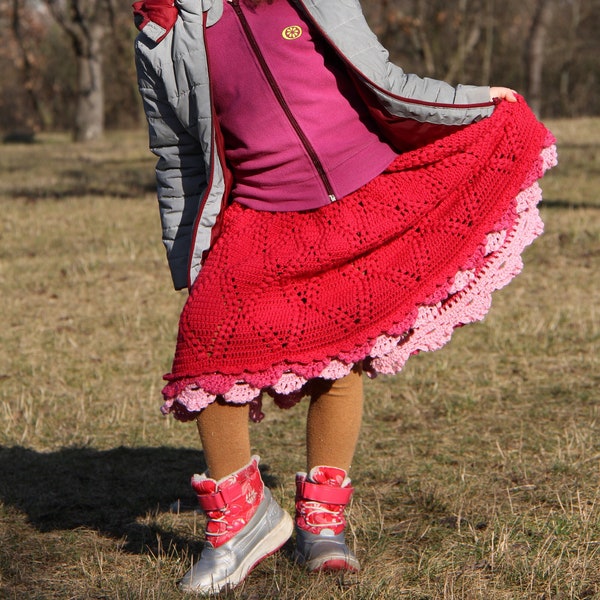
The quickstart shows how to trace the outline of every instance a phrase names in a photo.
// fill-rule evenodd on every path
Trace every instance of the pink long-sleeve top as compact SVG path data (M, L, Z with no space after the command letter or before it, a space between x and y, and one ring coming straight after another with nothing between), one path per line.
M226 159L234 175L233 199L253 209L272 211L295 211L319 208L354 191L384 170L397 154L380 136L346 71L321 37L288 0L275 0L255 6L242 0L225 1L223 17L207 30L207 49L214 104L224 139Z

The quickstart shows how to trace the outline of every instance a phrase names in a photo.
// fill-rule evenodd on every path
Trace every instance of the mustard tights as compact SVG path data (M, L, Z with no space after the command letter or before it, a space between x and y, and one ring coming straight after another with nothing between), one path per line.
M362 373L353 370L349 375L333 382L320 381L315 383L308 410L306 432L307 456L307 471L318 465L334 466L348 471L355 451L362 419L363 398ZM220 399L211 404L198 415L197 423L208 471L212 478L218 480L240 469L250 461L251 451L248 421L249 417L249 404L239 405L228 404Z

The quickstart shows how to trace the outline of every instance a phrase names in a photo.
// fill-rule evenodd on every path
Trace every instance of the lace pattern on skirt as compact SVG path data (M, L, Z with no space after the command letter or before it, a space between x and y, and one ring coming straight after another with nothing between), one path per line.
M303 397L305 384L312 378L337 379L349 373L355 363L361 363L368 375L396 373L401 370L409 357L419 352L438 349L448 342L455 328L482 319L490 308L492 293L507 284L522 268L521 253L544 229L536 206L541 199L541 190L537 182L546 170L556 164L556 151L551 134L546 131L536 152L536 157L523 173L515 195L504 201L504 208L467 258L451 273L408 311L375 336L349 347L341 344L337 353L306 361L266 364L262 369L236 373L212 372L197 376L190 372L189 361L178 364L176 355L173 372L165 377L169 382L163 391L166 400L161 410L166 414L171 413L180 420L189 420L219 396L232 403L251 403L251 418L257 421L262 418L261 401L263 392L268 392L282 408L292 406ZM190 349L182 347L181 338L178 347L181 356L188 356Z

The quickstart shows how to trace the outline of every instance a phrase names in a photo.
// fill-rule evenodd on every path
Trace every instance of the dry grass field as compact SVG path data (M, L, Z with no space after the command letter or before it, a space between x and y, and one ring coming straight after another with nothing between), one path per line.
M193 504L188 478L204 466L194 427L163 418L158 411L162 373L169 369L183 295L172 291L161 244L152 173L153 162L143 133L118 133L99 143L79 147L61 136L42 136L36 145L0 145L0 598L10 600L83 599L181 599L175 585L200 547L202 519L194 510L168 511L178 498L185 509ZM357 489L351 510L351 537L364 568L358 577L307 576L290 562L289 548L263 562L242 586L221 596L227 599L345 600L522 599L600 599L600 308L600 119L551 122L559 141L560 165L544 179L546 232L525 254L525 272L498 294L485 322L460 329L444 350L411 358L402 375L366 382L367 406L363 431L352 474ZM252 427L255 450L261 455L265 478L285 507L292 510L293 473L303 468L304 403L285 413L267 404L267 419Z

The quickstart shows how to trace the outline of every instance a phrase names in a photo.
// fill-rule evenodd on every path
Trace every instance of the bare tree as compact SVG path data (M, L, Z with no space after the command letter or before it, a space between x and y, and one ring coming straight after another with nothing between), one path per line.
M466 0L459 0L458 5L458 14L460 15L458 35L458 45L450 60L447 70L443 78L447 81L452 82L464 79L464 67L466 61L477 45L480 39L482 26L481 19L481 15L476 2L474 7ZM468 15L472 12L474 19L469 23Z
M76 111L74 119L74 138L78 141L88 141L102 137L104 130L104 90L102 60L102 43L108 25L114 18L115 0L44 0L53 16L69 38L76 56L78 77Z
M525 48L525 55L527 79L527 92L528 100L533 111L538 115L541 114L543 93L542 76L546 52L546 42L553 15L556 0L536 0L534 16L531 25Z
M482 58L481 81L489 84L491 80L492 65L492 61L494 50L495 16L494 11L494 0L486 0L484 17L485 23L485 38Z
M415 46L422 56L425 69L425 74L431 77L435 76L436 72L436 63L431 43L427 34L427 29L426 25L427 19L427 14L426 9L427 3L422 0L418 0L417 5L417 16L412 29L412 38Z
M523 93L539 114L542 109L545 117L600 114L600 0L386 0L361 0L369 21L395 61L408 72L464 83L489 83L513 87ZM113 0L0 0L0 33L4 42L0 47L0 132L19 130L73 129L77 140L85 140L100 136L105 127L136 127L142 119L136 85L132 42L137 32L132 22L130 3Z
M45 110L36 86L36 66L37 58L31 44L26 42L32 39L33 24L30 18L24 25L25 15L31 16L26 7L24 0L12 0L11 27L21 63L20 71L22 75L23 87L30 109L27 113L22 124L28 130L34 131L45 125L47 120Z
M572 0L570 3L571 13L570 26L565 37L564 61L560 75L560 99L563 111L566 115L570 114L570 109L571 105L570 98L570 86L571 70L575 61L577 50L579 43L578 29L582 21L582 4L581 0Z

